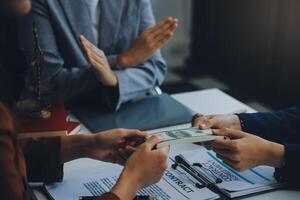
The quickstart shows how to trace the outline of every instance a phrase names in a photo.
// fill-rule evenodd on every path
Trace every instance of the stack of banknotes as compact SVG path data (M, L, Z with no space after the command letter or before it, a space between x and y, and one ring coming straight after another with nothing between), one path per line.
M205 130L201 130L197 128L185 128L187 129L182 129L167 131L158 133L154 133L148 136L150 137L153 135L160 137L163 140L157 145L157 149L158 148L170 145L188 143L202 143L224 138L225 137L213 135L213 133L212 129Z

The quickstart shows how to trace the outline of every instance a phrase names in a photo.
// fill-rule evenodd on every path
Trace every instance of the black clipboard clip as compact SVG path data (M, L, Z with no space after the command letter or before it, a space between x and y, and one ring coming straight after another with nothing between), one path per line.
M216 184L222 183L222 179L221 179L215 175L214 174L210 169L204 167L201 163L197 163L191 164L181 155L176 155L175 158L174 164L172 164L172 168L176 170L178 166L200 183L201 187L199 185L195 185L199 188L208 187L215 187Z

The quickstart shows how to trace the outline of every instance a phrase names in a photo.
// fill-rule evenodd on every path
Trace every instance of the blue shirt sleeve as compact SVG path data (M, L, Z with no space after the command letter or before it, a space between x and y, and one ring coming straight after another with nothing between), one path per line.
M115 70L115 72L119 81L119 100L117 104L117 109L123 103L131 100L146 94L150 90L162 84L164 80L167 69L167 65L161 54L162 53L158 50L152 57L145 62L137 66L124 70ZM151 1L147 0L141 0L141 7L139 12L141 16L138 33L140 34L149 28L155 25L155 20L152 8ZM116 61L113 62L116 63Z

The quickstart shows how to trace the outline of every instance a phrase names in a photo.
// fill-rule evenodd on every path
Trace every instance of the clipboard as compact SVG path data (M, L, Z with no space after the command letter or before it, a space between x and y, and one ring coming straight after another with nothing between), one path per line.
M238 176L242 179L244 178L242 174L240 174L225 164L212 154L214 153L204 150L197 150L202 154L197 154L195 150L188 153L199 156L199 163L193 159L191 159L195 161L190 162L186 155L182 154L176 156L172 159L174 163L171 167L175 170L183 171L186 177L190 177L189 180L193 180L196 187L200 189L205 187L216 193L220 196L220 199L229 199L248 196L253 196L265 192L281 188L286 187L286 184L272 181L272 180L268 183L257 183L253 182L251 186L248 188L249 183L246 188L244 183L238 180L238 184L243 186L239 187L244 189L239 189L235 188L236 190L227 189L224 185L228 185L230 184L232 188L237 186L234 181L222 180L216 171L211 169L204 164L200 162L206 154L210 155L212 160L220 165L224 166L224 170L225 169ZM250 178L249 174L251 171L252 181L254 180L254 176L260 176L260 178L267 178L263 176L269 176L271 171L271 167L262 166L260 167L264 167L264 170L257 171L259 167L248 170L248 179ZM269 177L270 179L275 179L273 174L273 178ZM214 168L219 170L222 168Z

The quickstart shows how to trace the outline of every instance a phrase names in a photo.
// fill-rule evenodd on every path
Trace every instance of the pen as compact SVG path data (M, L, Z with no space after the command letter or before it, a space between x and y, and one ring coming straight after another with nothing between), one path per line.
M213 180L209 182L215 182L216 184L221 183L222 183L222 179L221 179L214 174L210 169L206 168L200 163L194 163L193 166L198 167L202 170L206 170L202 172L204 173L208 176L208 179L211 179L213 176ZM198 173L203 173L197 169L195 168L194 168ZM210 174L209 176L206 172L208 171Z
M96 197L94 196L83 196L79 197L79 200L95 200Z
M141 196L139 195L135 197L134 200L154 200L157 198L150 196ZM82 196L78 198L80 199L78 200L94 200L98 197L94 196Z
M194 169L188 161L184 159L185 158L181 155L177 155L179 156L175 156L175 160L177 165L179 166L198 181L202 184L202 185L207 186L211 184L210 180L206 178L206 176L199 171Z

